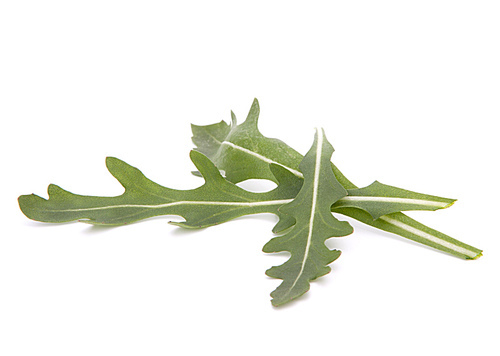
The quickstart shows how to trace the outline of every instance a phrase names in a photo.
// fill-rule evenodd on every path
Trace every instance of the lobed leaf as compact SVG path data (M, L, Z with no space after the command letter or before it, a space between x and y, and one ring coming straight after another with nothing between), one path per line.
M264 137L259 131L257 126L260 109L256 98L246 119L242 124L236 125L236 116L232 113L231 125L217 124L224 128L217 131L218 143L211 142L206 138L211 132L211 126L199 126L193 125L193 143L205 142L205 145L195 148L205 152L218 168L224 170L228 180L236 183L250 178L259 179L268 179L276 181L269 169L270 163L287 168L299 179L303 179L303 173L297 168L302 159L302 155L278 139ZM404 210L433 210L446 207L450 205L438 206L431 204L407 204L403 205L396 201L387 201L376 206L357 197L348 201L338 201L343 207L333 207L334 211L358 220L369 225L401 236L452 254L458 257L466 259L473 259L481 256L481 250L461 242L422 224L400 212ZM333 163L331 165L336 178L348 192L348 197L371 193L369 187L360 189L344 176ZM395 189L388 189L388 194L396 193L395 198L402 198L414 199L416 193ZM276 232L282 231L293 225L293 220L281 220L272 231ZM447 199L434 197L430 201L452 201ZM400 196L402 192L412 194Z
M278 207L290 201L296 196L302 184L294 179L292 174L282 167L272 168L279 185L270 192L262 193L249 192L224 179L218 170L208 158L200 152L192 151L190 157L206 181L202 186L192 190L176 190L164 187L146 178L139 170L116 158L108 157L105 162L109 171L126 189L122 195L114 197L101 197L77 195L69 192L56 185L48 185L49 200L45 199L33 194L20 196L18 200L22 212L30 219L46 222L64 222L77 220L91 224L112 225L120 225L159 215L178 215L183 217L185 221L171 223L185 228L201 228L221 223L243 215L261 213L271 213L278 214Z
M192 125L193 141L196 145L195 149L207 155L218 168L225 171L227 179L234 183L240 182L249 179L266 179L277 182L275 177L270 170L270 163L285 167L296 176L303 180L303 176L298 167L303 157L296 151L292 149L279 139L268 138L262 135L257 128L257 124L260 111L258 101L254 100L246 120L241 124L237 126L236 117L231 111L232 120L230 126L222 122L214 125L202 126Z
M435 210L451 206L455 200L413 192L375 182L364 188L358 188L343 175L330 161L333 150L322 130L316 132L313 146L304 157L281 141L263 136L258 130L259 104L255 99L246 120L237 126L236 117L232 111L230 126L223 121L216 124L204 126L192 125L193 141L197 148L189 154L198 171L193 172L206 180L202 186L191 190L177 190L164 187L148 179L137 169L116 158L108 157L106 163L108 170L124 186L124 193L114 197L83 196L71 193L51 183L48 188L49 199L45 199L33 194L20 196L18 200L22 212L31 219L47 222L79 221L92 224L119 225L158 215L180 215L186 221L170 223L187 228L201 228L221 223L243 215L261 213L274 213L280 217L272 232L283 234L272 239L262 248L267 253L287 251L292 255L284 264L270 268L266 272L269 276L284 280L271 294L273 306L281 305L302 295L309 289L310 281L330 272L329 264L340 256L340 251L327 249L325 242L328 238L352 234L350 223L337 220L331 212L344 214L377 228L394 233L465 259L479 258L482 251L428 227L400 213L407 210ZM267 193L252 193L234 184L250 178L274 180L279 185Z
M326 239L336 236L344 236L354 232L348 222L338 220L332 215L330 210L332 205L341 198L346 196L347 192L336 179L331 168L330 159L333 152L333 148L326 139L323 130L316 133L313 145L298 167L304 174L304 184L294 200L280 208L280 213L294 217L295 223L291 230L284 235L273 238L264 246L263 251L268 253L287 251L291 253L290 259L282 265L273 267L265 273L271 277L284 280L277 289L271 293L273 305L277 306L288 302L304 294L309 288L309 282L330 272L329 264L340 256L340 250L330 250L325 244Z

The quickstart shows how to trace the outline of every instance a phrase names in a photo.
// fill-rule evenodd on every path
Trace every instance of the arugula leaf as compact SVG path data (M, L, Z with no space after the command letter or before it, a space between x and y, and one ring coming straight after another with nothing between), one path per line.
M266 179L278 182L269 169L270 164L276 164L284 167L302 180L304 175L298 169L303 156L280 140L265 137L259 131L257 127L258 116L260 111L258 102L255 98L246 120L241 124L237 126L236 117L231 111L231 126L222 121L213 125L203 126L191 125L193 134L192 139L196 146L195 150L202 152L210 158L220 170L225 171L226 177L230 182L237 183L249 179Z
M20 196L18 200L22 212L30 219L46 222L64 222L78 220L85 223L105 225L120 225L159 215L178 215L184 217L185 221L170 223L187 228L201 228L221 223L243 215L261 213L271 213L278 214L278 207L291 201L301 188L302 182L298 182L286 169L276 166L271 169L279 184L273 191L262 193L249 192L224 179L210 160L200 152L192 151L189 156L205 180L205 184L193 190L177 190L166 188L148 179L137 169L116 158L108 157L105 162L109 171L126 189L122 195L114 197L100 197L76 195L52 184L48 186L49 199L47 200L33 194Z
M366 211L372 216L374 220L379 218L384 215L397 212L412 210L435 210L450 207L456 200L418 193L403 189L383 184L377 181L364 188L348 189L348 196L339 201L332 207L332 211L338 208L345 207L353 207L362 209Z
M482 256L482 250L476 248L455 239L443 233L429 227L413 219L402 213L394 213L385 215L375 220L370 214L363 210L355 208L338 208L335 211L382 230L406 237L411 240L418 242L463 259L476 259Z
M282 166L286 168L299 179L303 179L303 175L298 166L302 159L302 155L278 139L268 138L261 134L257 126L260 109L257 99L255 99L246 120L241 124L237 126L235 114L231 112L231 126L222 121L215 125L202 126L192 125L193 135L193 142L197 145L196 149L206 154L216 165L220 169L224 170L227 179L235 183L251 178L277 180L268 169L270 163ZM380 216L382 211L367 211L362 209L370 209L369 204L358 205L354 209L352 199L350 204L343 207L335 208L335 211L382 230L396 234L409 239L465 259L475 259L481 256L481 250L461 242L422 224L400 212L394 212L394 208L399 210L396 204L392 204L392 210L383 211L386 215ZM351 195L355 196L354 190L359 189L341 173L332 162L332 168L336 178ZM292 220L278 222L273 231L281 231L293 224ZM419 206L415 203L412 209L405 208L400 210L413 210ZM217 141L209 140L210 135L216 137ZM383 205L377 203L378 209ZM413 199L410 195L406 198ZM391 204L385 204L388 208Z
M347 215L356 215L356 210L360 209L369 214L369 217L363 216L362 220L370 223L370 215L372 221L380 218L385 215L397 212L415 210L435 210L445 208L453 204L457 200L418 193L398 188L380 183L376 181L365 188L351 189L347 190L347 196L343 197L332 205L331 211ZM294 223L293 219L282 220L274 227L273 232L277 233L291 227ZM347 208L356 208L355 210ZM298 180L295 176L293 177Z
M281 141L263 136L259 131L257 125L260 108L255 99L245 123L237 126L236 117L231 111L231 125L222 122L206 126L192 126L196 150L189 154L198 171L194 172L205 179L203 186L190 190L176 190L164 187L148 179L137 169L116 158L108 157L106 163L108 170L124 187L124 193L114 197L83 196L71 193L53 184L48 187L49 198L45 199L33 194L20 196L18 200L21 210L30 219L47 222L63 222L77 220L89 224L120 225L159 215L180 215L186 221L169 223L187 228L200 228L215 225L243 215L261 213L275 213L280 219L272 231L283 235L272 238L262 250L268 253L287 251L292 255L284 264L266 270L268 276L284 280L271 294L273 306L282 305L308 292L312 280L329 273L329 265L340 256L341 251L328 249L324 243L328 238L349 235L353 230L349 223L337 220L331 212L340 213L380 229L394 233L465 259L479 258L482 251L426 226L400 213L407 210L435 210L451 206L456 200L413 192L375 182L364 188L358 188L344 176L330 161L333 149L322 130L317 130L313 146L304 157ZM244 190L234 184L250 178L270 179L278 183L277 188L265 193L255 193Z
M223 141L225 140L229 133L231 128L223 121L215 124L205 126L201 126L191 125L192 131L194 135L192 139L198 148L197 150L203 153L209 157L213 157L216 153Z
M330 250L325 244L326 239L336 236L344 236L354 232L349 223L337 220L331 213L331 205L341 198L347 196L347 192L336 179L331 168L330 159L334 149L327 140L322 129L316 132L314 143L311 149L305 156L299 166L300 171L304 173L304 184L295 199L291 202L279 208L280 212L294 217L296 223L287 234L273 238L264 246L263 251L269 253L287 251L291 253L290 259L282 265L273 267L265 272L270 277L282 279L283 281L277 289L271 293L273 306L278 306L288 302L300 296L309 290L309 282L330 272L330 267L326 266L341 256L339 250Z

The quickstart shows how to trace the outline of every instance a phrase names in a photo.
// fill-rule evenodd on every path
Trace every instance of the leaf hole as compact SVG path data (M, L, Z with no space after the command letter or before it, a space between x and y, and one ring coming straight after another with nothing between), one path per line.
M268 192L276 188L277 184L269 180L259 179L249 179L242 182L238 183L237 182L237 186L248 191L258 193Z

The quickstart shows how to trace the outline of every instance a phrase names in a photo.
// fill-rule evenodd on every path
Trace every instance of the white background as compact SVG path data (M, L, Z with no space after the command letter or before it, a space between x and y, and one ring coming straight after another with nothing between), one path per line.
M241 1L2 1L0 8L1 225L0 242L0 355L331 355L498 355L500 246L498 224L498 120L500 116L500 4L496 1ZM98 228L76 223L56 225L31 222L17 209L17 196L33 193L46 197L46 186L52 182L78 194L118 195L122 189L104 168L105 156L116 156L141 169L151 179L169 187L186 189L198 186L202 181L190 175L190 123L207 124L230 119L231 108L242 122L255 96L261 103L260 129L266 136L279 137L304 154L312 143L315 126L323 127L335 150L333 160L346 176L361 186L378 181L416 191L459 199L451 209L414 213L410 216L485 251L478 261L465 261L354 222L354 235L328 241L328 246L344 251L330 274L313 283L307 295L282 308L272 308L269 294L281 281L265 277L265 269L283 262L286 257L264 254L260 249L272 237L273 215L250 216L200 231L185 231L166 223L179 217L161 217L118 228ZM260 189L272 185L253 184Z

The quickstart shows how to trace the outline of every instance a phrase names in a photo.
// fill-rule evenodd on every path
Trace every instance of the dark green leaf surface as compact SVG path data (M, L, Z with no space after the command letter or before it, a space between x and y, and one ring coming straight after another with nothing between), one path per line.
M296 198L292 202L282 206L279 211L294 218L295 224L287 234L273 238L264 246L263 251L268 253L287 251L291 253L290 259L282 265L273 267L266 272L270 277L282 279L283 281L277 289L271 293L273 305L277 306L288 302L304 294L309 288L310 281L329 273L330 269L328 265L340 256L340 251L328 249L325 244L326 239L336 236L344 236L352 233L353 229L347 222L337 220L330 212L332 204L346 196L347 192L334 176L330 163L330 158L333 152L333 148L326 139L322 130L321 130L316 133L314 144L300 164L299 168L304 174L304 183Z
M221 223L243 215L261 213L277 213L278 207L290 201L296 196L302 184L284 168L277 166L272 169L279 184L274 190L264 193L255 193L246 191L223 178L218 170L208 158L199 152L192 151L190 155L192 160L205 179L205 184L193 190L176 190L164 187L149 180L137 169L116 158L108 157L106 163L108 170L125 188L125 193L116 197L104 197L84 196L71 193L55 185L48 186L49 199L47 200L33 194L19 196L19 205L24 214L31 219L46 222L64 222L77 220L92 224L119 225L159 215L178 215L184 217L185 221L172 224L190 228L201 228Z

